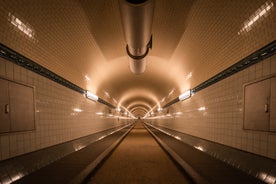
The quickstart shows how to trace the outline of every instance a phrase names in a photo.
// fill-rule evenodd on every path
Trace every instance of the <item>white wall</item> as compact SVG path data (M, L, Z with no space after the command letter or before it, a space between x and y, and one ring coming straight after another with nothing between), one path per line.
M89 100L79 93L65 87L26 69L0 58L0 76L6 78L20 82L24 84L30 85L35 87L36 122L36 130L32 131L0 134L0 160L2 160L26 153L74 139L100 131L127 123L127 121L124 122L109 118L104 118L94 113L99 112L108 112L107 106ZM84 111L78 113L73 110L74 108L78 108Z
M251 82L265 76L276 73L276 54L272 57L267 59L223 80L200 91L189 99L178 103L174 105L170 108L170 113L182 112L181 116L170 119L162 119L153 122L153 124L166 127L185 133L205 139L220 143L246 151L276 159L276 132L267 132L243 130L243 85L249 82ZM199 111L199 107L205 107L206 111Z

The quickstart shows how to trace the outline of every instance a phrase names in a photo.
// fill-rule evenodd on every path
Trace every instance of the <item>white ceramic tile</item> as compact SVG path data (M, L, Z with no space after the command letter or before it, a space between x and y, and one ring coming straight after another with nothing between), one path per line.
M1 143L1 149L2 147L1 152L1 159L5 159L9 158L10 152L9 139L8 135L3 135L0 137Z
M5 159L26 153L74 139L107 129L125 123L110 119L106 120L101 118L95 114L98 110L103 108L103 105L88 100L82 95L34 73L12 63L0 61L1 72L5 74L7 78L22 82L35 87L36 105L36 131L26 132L11 133L6 136L0 135L1 141L0 147L1 153L1 160ZM74 108L81 108L83 111L79 113L73 111Z
M262 75L264 76L266 76L270 75L270 72L271 68L270 67L271 63L271 59L269 59L265 60L263 63L262 61L263 67Z
M274 55L271 59L271 74L275 74L276 72L276 55Z
M254 80L270 73L270 63L272 58L268 58L268 59L248 68L243 71L213 85L197 93L188 100L174 105L174 108L178 111L182 111L183 115L175 121L174 119L166 120L158 120L155 122L159 125L174 129L189 134L220 143L257 154L273 158L275 159L276 148L268 149L271 147L276 147L276 140L275 136L270 136L270 140L268 140L268 133L264 132L252 131L243 130L243 84L254 81ZM197 111L200 106L205 106L206 110L201 112Z
M5 63L4 59L0 58L0 76L5 76L6 72L5 67Z
M13 79L13 64L11 62L7 62L5 63L6 65L6 77L10 79Z
M256 79L261 78L263 74L262 75L263 71L263 63L262 62L257 64L256 65Z
M17 65L13 65L13 80L17 81L21 81L21 73L20 69L21 67Z

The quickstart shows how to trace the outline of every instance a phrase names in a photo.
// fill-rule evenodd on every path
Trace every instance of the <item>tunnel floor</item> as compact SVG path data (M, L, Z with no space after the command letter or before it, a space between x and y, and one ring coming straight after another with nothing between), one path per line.
M138 122L128 135L125 138L110 156L95 173L88 181L87 183L91 184L104 183L137 183L179 183L190 183L189 179L180 171L174 163L158 144L145 128L141 122Z

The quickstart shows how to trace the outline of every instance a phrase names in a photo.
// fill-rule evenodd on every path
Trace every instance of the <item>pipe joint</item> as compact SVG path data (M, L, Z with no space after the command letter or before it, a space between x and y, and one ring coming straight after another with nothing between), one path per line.
M152 35L151 38L148 44L147 45L145 53L142 55L140 55L132 54L129 49L128 45L126 45L126 51L129 57L135 60L140 60L146 57L149 51L149 49L152 49Z

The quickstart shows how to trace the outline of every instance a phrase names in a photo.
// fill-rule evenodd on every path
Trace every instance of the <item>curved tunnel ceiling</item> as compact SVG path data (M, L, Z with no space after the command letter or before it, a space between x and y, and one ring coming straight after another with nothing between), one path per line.
M1 43L13 49L77 85L93 92L103 99L116 106L122 106L139 116L171 100L187 89L194 87L235 63L249 54L275 39L275 29L266 29L267 35L263 35L261 39L256 40L256 35L261 34L266 27L276 28L275 6L272 12L254 25L250 31L242 31L244 24L264 3L274 1L258 0L228 1L216 0L212 1L200 0L195 1L189 0L155 0L153 24L153 47L147 58L147 68L145 74L135 75L129 71L124 39L117 0L81 0L77 1L73 0L60 1L46 0L10 0L1 2L0 21L1 25ZM15 28L10 22L10 15L18 18L33 30L33 37L28 37Z

